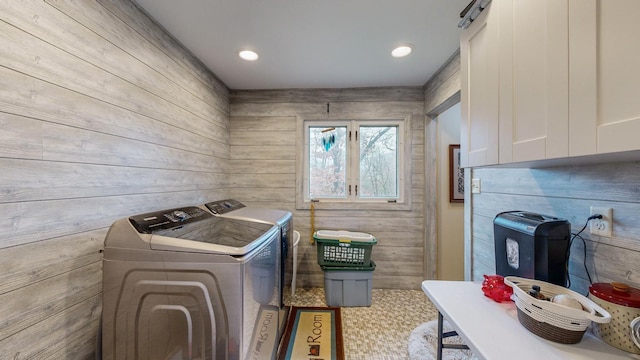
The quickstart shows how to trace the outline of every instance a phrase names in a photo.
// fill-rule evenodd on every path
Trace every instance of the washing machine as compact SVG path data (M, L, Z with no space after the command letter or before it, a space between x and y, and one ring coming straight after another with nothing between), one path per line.
M113 223L105 239L103 264L102 359L152 359L156 360L195 359L274 359L277 349L280 325L279 313L281 280L280 228L276 225L214 216L199 206L171 209L131 216Z
M280 289L279 299L279 303L281 310L281 317L286 318L289 302L285 303L285 284L290 284L292 276L293 263L292 254L293 238L292 213L288 211L283 210L251 206L247 206L240 202L234 199L226 199L207 203L203 206L213 214L218 217L248 221L256 223L275 225L279 227L281 236L281 259L280 280L283 285Z

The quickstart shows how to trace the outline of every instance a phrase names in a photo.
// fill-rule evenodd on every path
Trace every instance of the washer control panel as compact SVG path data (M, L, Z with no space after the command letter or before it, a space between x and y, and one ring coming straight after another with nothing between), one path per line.
M168 229L183 225L189 223L203 220L212 217L206 211L200 208L191 206L193 207L176 208L133 216L129 218L130 223L135 227L138 232L150 234L156 231Z
M245 205L236 200L232 199L225 199L227 200L222 200L211 202L204 205L214 214L220 215L239 209L245 207Z

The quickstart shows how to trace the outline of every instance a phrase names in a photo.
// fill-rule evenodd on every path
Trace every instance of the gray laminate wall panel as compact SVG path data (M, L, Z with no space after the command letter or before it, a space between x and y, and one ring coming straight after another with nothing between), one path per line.
M36 120L13 115L8 113L0 112L0 157L23 159L42 159L42 123Z
M537 212L568 219L574 233L581 229L590 213L590 206L607 207L613 208L613 236L609 238L590 235L588 226L583 234L587 247L586 264L594 282L621 281L640 288L640 208L640 162L627 162L529 169L491 168L473 169L473 177L482 180L482 193L473 195L474 257L483 263L474 264L474 279L482 275L478 272L495 267L495 259L490 255L493 248L493 219L498 212L512 210L523 210ZM584 248L581 240L577 238L573 242L569 267L572 280L572 288L585 294L588 287L587 275L584 269Z
M439 239L442 232L438 227L439 219L442 215L439 210L437 192L438 194L438 164L443 157L439 155L438 146L437 146L439 134L437 117L452 106L460 101L460 55L458 49L427 82L424 87L424 110L425 118L424 131L426 142L423 152L425 156L423 171L425 175L424 195L425 219L425 264L424 268L425 278L430 279L438 278L439 259L438 253L438 244L447 239ZM470 254L466 251L464 258L457 261L464 261L465 278L469 278L470 270ZM470 225L464 224L465 232L469 231ZM456 261L454 258L446 261Z
M233 198L242 202L264 202L267 208L273 208L272 203L277 203L289 201L291 198L291 193L296 188L292 187L284 188L279 184L272 184L270 188L248 187L229 187L227 190L230 198Z
M213 105L218 105L218 98L214 92L191 73L184 69L179 62L168 56L131 27L124 23L110 11L106 11L104 7L96 1L65 1L45 0L45 2L96 34L106 41L115 45L130 56L152 69L157 70L157 77L164 77L203 102ZM222 111L226 104L222 98Z
M425 85L425 113L431 117L435 117L460 101L460 91L461 87L460 78L460 53L459 50L453 54Z
M0 211L12 215L0 218L0 229L8 230L0 233L0 248L9 247L76 233L94 230L110 226L115 220L136 214L167 208L201 204L211 197L210 193L196 191L192 192L181 192L158 194L143 194L75 199L49 200L0 204Z
M273 187L275 183L281 188L295 188L295 178L284 178L282 174L257 174L254 176L249 177L245 176L231 176L229 180L229 186L235 188L266 188Z
M217 154L224 157L228 155L228 149L225 143L217 143L197 133L198 129L185 130L110 104L86 95L69 90L62 86L52 84L15 71L0 67L0 105L7 112L49 122L121 137L149 143L185 149L205 155L212 155ZM187 122L185 128L191 124Z
M230 153L230 159L234 161L239 160L290 160L295 166L296 152L291 146L273 145L266 145L264 146L231 146Z
M424 105L422 101L394 101L384 102L380 101L378 102L354 102L350 103L338 102L330 103L330 113L328 118L326 112L326 103L240 103L231 103L231 113L233 117L239 116L243 117L250 116L272 116L276 114L280 116L287 115L291 116L300 115L307 115L306 118L322 120L329 119L339 119L343 118L352 119L377 117L381 119L390 118L403 117L412 114L419 116L423 116L423 109ZM312 113L311 117L307 116Z
M185 109L205 119L219 123L223 127L227 126L225 119L228 114L206 103L173 82L156 69L149 66L144 62L122 50L118 45L110 42L76 21L44 2L6 2L0 14L0 19L67 52L125 80L157 95L165 101ZM167 59L169 66L175 66L171 60ZM85 4L80 0L77 4Z
M613 203L600 200L578 199L534 196L521 194L517 195L501 194L484 192L485 196L480 201L474 202L474 222L483 219L492 220L496 214L503 211L518 210L531 211L559 217L566 219L571 223L573 231L577 232L583 227L590 213L590 206L605 207L610 207L614 209L613 238L595 236L590 240L617 246L635 251L640 251L640 242L637 238L640 233L640 224L636 221L640 216L640 207L637 203L629 201L625 202L617 201ZM583 234L588 234L588 227Z
M424 152L423 93L415 88L368 88L364 89L333 89L254 91L231 91L231 166L232 178L229 193L244 203L291 210L294 214L294 228L301 232L302 238L297 254L302 261L298 270L298 278L303 286L324 286L324 278L321 268L317 265L316 246L310 243L311 234L310 211L295 209L296 184L295 179L297 152L300 135L296 131L298 119L345 119L374 118L385 119L412 116L410 138L406 139L411 145L411 155L406 161L411 161L412 208L405 211L389 211L384 204L361 210L315 210L315 229L339 229L370 232L378 238L378 244L374 246L372 257L377 265L374 275L373 286L380 288L418 289L422 278L424 222L423 217ZM286 170L281 172L252 168L253 163L257 167L273 165ZM327 117L326 103L330 101L330 112Z
M0 211L6 214L0 221L0 309L3 325L0 329L0 359L88 359L93 357L101 305L101 250L108 227L116 220L134 214L178 206L199 204L227 196L229 164L229 92L225 86L133 4L125 0L83 1L5 1L0 4L0 130Z
M283 131L273 130L267 127L265 130L259 131L239 131L230 133L230 146L248 146L253 147L257 150L263 146L295 146L296 142L295 131Z
M231 92L231 104L248 103L311 103L324 102L325 106L327 102L334 103L344 102L346 103L363 102L367 103L372 102L407 101L422 101L424 97L424 90L420 87L378 87L372 88L367 87L363 88L327 89L299 89L253 90L235 90Z
M233 133L237 133L247 131L261 131L268 130L270 131L295 132L296 128L295 120L295 116L284 116L280 117L276 116L272 117L244 117L234 116L234 121L230 123L230 131Z
M170 170L142 167L99 165L51 161L25 161L21 159L7 158L0 158L0 169L12 169L0 177L0 203L51 200L71 198L84 198L104 196L130 195L144 193L157 193L189 191L213 191L222 189L228 185L228 175L201 171Z
M216 156L204 155L198 152L186 150L167 145L158 145L101 133L78 128L46 123L43 127L44 133L43 146L44 150L43 159L51 161L63 161L93 164L114 165L159 168L163 169L201 171L224 173L227 168L224 155Z
M89 265L29 285L14 291L0 295L0 301L3 305L0 309L0 316L3 320L0 330L0 339L3 339L27 328L36 325L41 321L65 309L71 305L85 301L101 291L102 286L101 282L102 278L101 263L95 262ZM73 292L69 292L67 288L69 283L73 284Z
M283 160L279 159L275 160L264 159L260 160L244 159L230 160L230 172L231 176L250 173L255 174L291 174L295 175L295 163L290 160Z
M147 16L140 16L141 9L133 2L129 0L97 0L98 3L111 12L124 23L145 38L145 40L154 45L168 57L180 64L183 68L191 73L191 75L214 91L217 97L214 99L220 108L226 109L225 113L228 113L229 99L229 92L227 86L223 83L190 52L186 51L184 47L151 18Z
M97 230L68 235L23 245L0 249L0 258L4 260L0 261L0 295L44 280L92 264L100 262L102 258L101 253L107 228Z
M203 136L221 142L225 140L222 134L224 129L220 125L197 116L173 104L165 102L156 95L104 70L99 67L60 49L53 45L4 22L0 22L0 41L9 44L20 44L20 46L8 48L2 62L5 67L79 94L90 97L93 102L88 102L89 108L96 107L93 112L83 107L84 112L90 111L91 115L99 118L112 112L103 110L111 105L123 108L119 113L127 116L134 116L133 120L139 119L141 128L145 123L179 133L189 131L199 136ZM80 96L70 97L62 92L55 95L64 101L77 100ZM13 92L8 92L1 97L11 99ZM58 107L63 108L69 105L57 102Z
M100 295L96 295L91 298L75 304L69 304L68 308L51 316L34 326L30 327L11 336L0 340L0 358L5 359L57 359L70 357L78 347L86 348L87 341L95 340L101 309L102 300ZM40 344L47 344L46 347ZM94 358L91 355L88 359Z

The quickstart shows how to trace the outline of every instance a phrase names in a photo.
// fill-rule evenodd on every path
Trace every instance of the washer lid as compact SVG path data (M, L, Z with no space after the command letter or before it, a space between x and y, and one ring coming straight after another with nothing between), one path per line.
M212 216L204 210L196 207L187 207L134 216L129 218L132 225L141 233L151 234L150 243L151 250L181 251L186 252L226 254L239 256L244 255L259 247L264 243L279 233L278 227L273 225Z
M228 199L206 203L205 205L214 215L229 218L241 220L260 222L268 224L282 225L289 221L292 216L291 212L283 210L250 206L246 206L238 201L233 199Z

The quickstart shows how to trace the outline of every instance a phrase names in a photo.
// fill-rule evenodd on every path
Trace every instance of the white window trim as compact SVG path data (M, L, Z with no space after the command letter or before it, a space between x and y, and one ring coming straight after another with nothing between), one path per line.
M401 193L397 201L390 201L378 199L360 199L356 201L349 199L330 199L314 201L314 208L319 209L350 210L411 210L412 189L411 136L411 115L397 118L362 118L338 120L332 120L320 119L316 116L297 115L296 166L296 208L302 210L311 208L311 200L305 195L305 181L308 181L308 165L305 161L308 145L305 122L313 122L312 126L336 125L340 124L350 126L351 122L355 121L361 125L398 125L400 138L399 148L402 147L398 160L400 189ZM348 163L354 160L349 157ZM358 155L351 153L350 157Z

